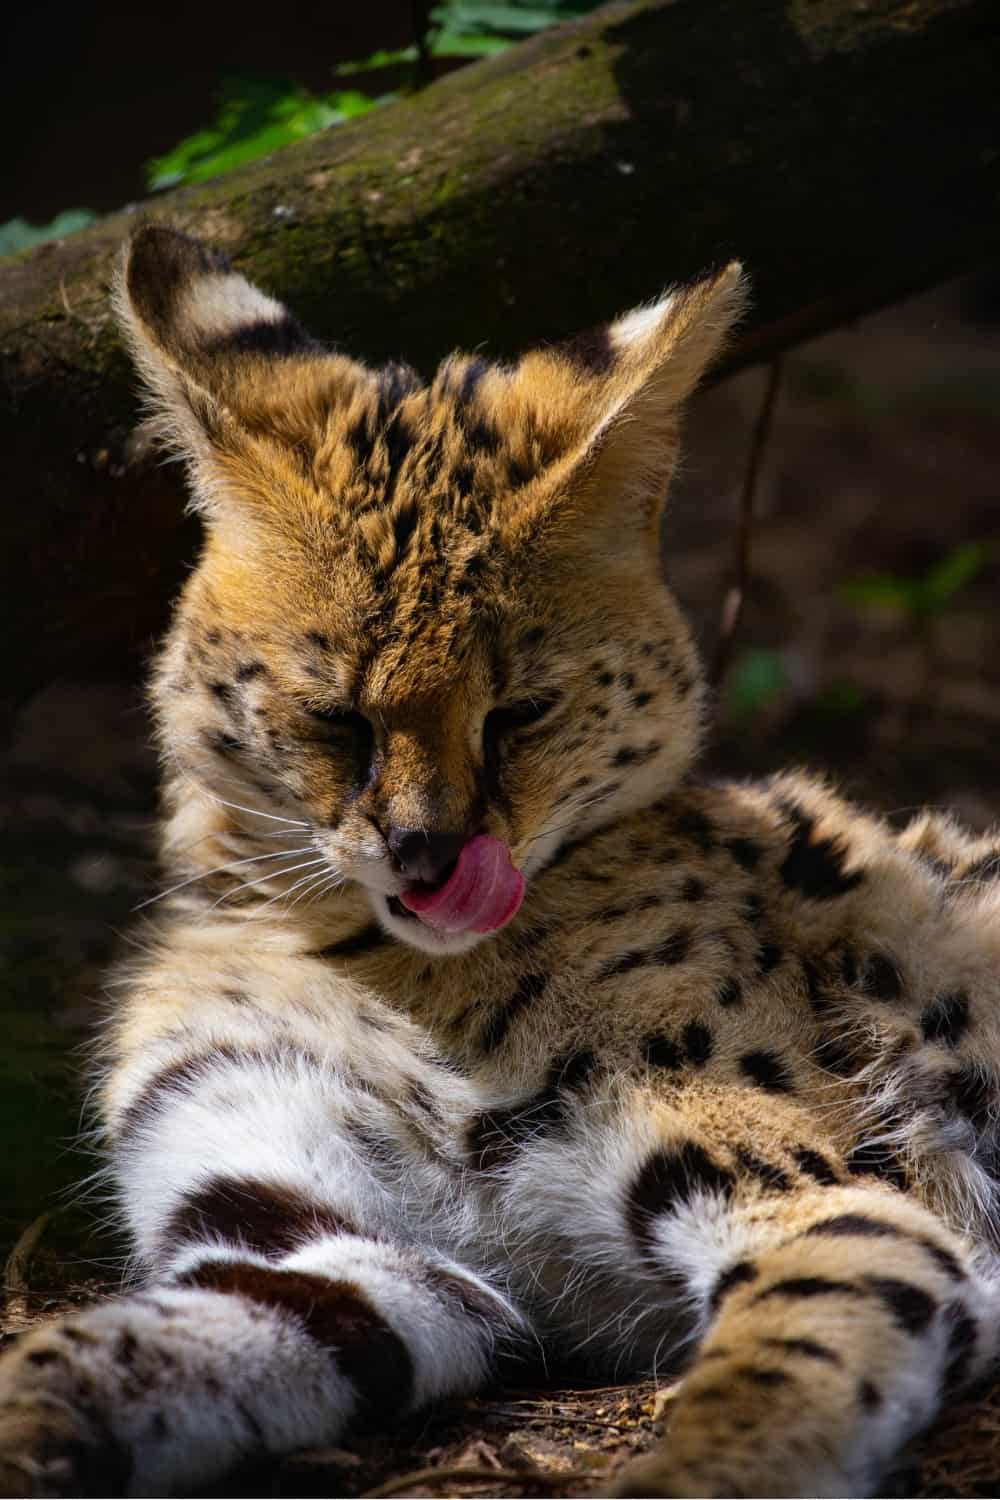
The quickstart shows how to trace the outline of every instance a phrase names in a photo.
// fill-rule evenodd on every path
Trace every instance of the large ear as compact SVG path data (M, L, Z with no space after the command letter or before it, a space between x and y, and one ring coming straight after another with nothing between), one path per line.
M308 416L312 421L323 402L327 411L348 405L369 373L346 357L329 354L307 335L285 307L235 272L224 254L175 229L149 223L136 230L124 247L114 289L114 307L150 396L156 434L193 465L195 480L217 452L254 436L295 444L301 438L296 423ZM274 378L280 362L282 380Z
M620 539L656 531L678 449L681 408L721 349L746 303L747 287L740 263L733 262L717 273L687 287L673 289L656 302L633 311L567 347L568 355L587 366L583 429L580 439L553 474L549 500L555 512L580 517L588 533L604 545L603 522L608 521Z

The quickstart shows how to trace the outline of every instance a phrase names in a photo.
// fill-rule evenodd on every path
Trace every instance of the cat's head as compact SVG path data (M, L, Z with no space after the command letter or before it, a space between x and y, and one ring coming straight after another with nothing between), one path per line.
M482 937L460 900L448 924L408 913L406 895L434 902L464 852L469 878L495 878L516 906L514 866L530 882L563 843L662 794L691 766L700 733L702 687L691 638L659 573L660 515L677 450L679 409L721 344L744 299L736 264L568 344L534 350L509 366L453 354L427 384L402 364L374 370L311 340L281 305L249 284L222 256L174 230L146 225L127 245L116 294L121 318L152 399L161 435L188 463L193 502L205 520L206 546L181 600L153 690L167 760L211 795L302 824L332 871L366 887L379 920L400 938L433 953L463 951Z

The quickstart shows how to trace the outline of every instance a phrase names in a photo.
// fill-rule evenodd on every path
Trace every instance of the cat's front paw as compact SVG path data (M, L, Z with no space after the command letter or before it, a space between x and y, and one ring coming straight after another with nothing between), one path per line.
M122 1493L124 1478L116 1451L109 1454L107 1442L101 1440L90 1423L61 1398L37 1390L9 1396L0 1403L0 1497L96 1496Z
M101 1416L99 1392L91 1372L74 1363L74 1345L65 1335L61 1322L45 1325L21 1340L0 1362L0 1497L99 1496L122 1495L128 1490L129 1459Z

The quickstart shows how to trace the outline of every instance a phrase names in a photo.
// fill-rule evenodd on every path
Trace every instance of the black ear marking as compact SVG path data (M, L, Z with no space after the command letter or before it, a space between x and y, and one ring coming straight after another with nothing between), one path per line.
M169 332L180 293L199 276L227 274L232 270L231 263L224 254L187 234L164 225L145 224L133 232L126 246L125 259L125 286L131 306L153 332L163 337Z
M281 304L257 288L233 268L225 254L174 228L148 223L135 231L125 248L117 293L118 311L147 355L175 364L212 392L224 361L287 358L322 352Z

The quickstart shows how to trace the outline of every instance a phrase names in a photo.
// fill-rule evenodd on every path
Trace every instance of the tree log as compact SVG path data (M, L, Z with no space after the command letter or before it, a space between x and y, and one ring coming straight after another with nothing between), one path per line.
M434 84L427 90L209 184L162 195L150 211L216 242L251 276L286 300L312 331L369 360L401 355L427 368L455 344L501 355L587 327L733 254L747 262L756 304L726 368L746 364L979 262L1000 243L1000 133L995 64L1000 51L1000 7L987 0L641 0L610 6ZM0 268L0 429L6 485L3 591L15 637L4 690L20 694L58 674L117 670L133 664L163 624L168 599L198 540L183 515L178 471L149 463L130 439L137 415L134 381L109 320L106 291L114 251L135 216L125 211L62 243L41 248Z

